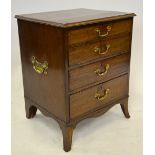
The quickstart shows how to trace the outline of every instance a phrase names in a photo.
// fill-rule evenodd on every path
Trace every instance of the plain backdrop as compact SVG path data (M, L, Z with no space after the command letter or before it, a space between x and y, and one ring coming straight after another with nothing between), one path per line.
M23 92L20 56L18 33L16 19L13 17L17 14L59 10L71 9L78 8L86 8L102 10L107 10L127 12L133 12L138 15L134 18L133 32L132 47L130 79L130 89L129 93L130 97L129 104L130 102L131 119L128 121L120 117L122 116L118 106L113 110L104 116L98 118L91 123L89 121L85 121L81 124L77 130L77 136L75 135L72 152L74 154L91 154L119 155L123 154L130 155L140 155L142 150L142 79L142 65L143 67L142 56L143 56L142 49L143 32L142 21L143 12L142 8L142 0L72 0L12 0L12 71L12 151L13 155L19 155L17 154L28 155L26 154L32 155L39 154L37 153L44 154L45 149L47 154L55 153L56 154L63 154L61 140L62 136L58 128L52 126L57 126L55 122L51 119L45 118L41 115L39 115L33 120L29 121L25 120ZM87 150L91 149L91 145L86 145L87 141L89 143L95 142L92 145L95 145L96 151L92 152ZM111 136L107 143L108 134L104 134L107 130ZM52 145L57 144L54 148L46 143L49 143ZM121 145L122 143L128 146L123 146L123 149ZM53 143L49 141L53 139L54 139ZM88 139L93 137L94 141L92 140ZM112 133L114 131L120 134ZM91 137L92 132L95 134ZM110 124L106 123L110 120ZM100 127L100 123L104 125ZM46 126L45 130L42 126ZM103 137L99 137L102 133ZM123 135L119 135L122 133L123 131ZM51 139L48 139L49 135ZM104 146L104 149L101 147ZM39 134L43 134L42 136ZM102 138L106 138L103 140ZM120 144L120 148L119 145L116 144ZM36 147L39 145L37 149Z

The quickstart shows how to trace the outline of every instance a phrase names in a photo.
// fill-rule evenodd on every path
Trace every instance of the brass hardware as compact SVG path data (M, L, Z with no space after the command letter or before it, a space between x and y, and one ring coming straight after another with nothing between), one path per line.
M103 101L107 96L109 91L110 91L109 87L108 89L104 90L104 95L99 94L101 93L96 92L96 93L94 97L99 101Z
M32 56L31 61L33 65L33 69L39 74L47 74L48 64L48 63L49 62L45 61L42 63L38 62L34 56Z
M110 44L108 44L106 45L106 49L107 50L103 51L103 48L95 47L94 52L98 53L99 55L103 55L107 53L108 52L110 48Z
M105 71L103 72L102 73L100 68L99 70L99 68L94 71L98 76L101 76L106 75L110 67L109 63L108 65L107 63L105 66Z
M96 32L98 32L98 34L100 37L104 37L108 35L111 30L111 26L107 26L107 28L106 26L107 32L104 34L103 35L100 29L96 29Z

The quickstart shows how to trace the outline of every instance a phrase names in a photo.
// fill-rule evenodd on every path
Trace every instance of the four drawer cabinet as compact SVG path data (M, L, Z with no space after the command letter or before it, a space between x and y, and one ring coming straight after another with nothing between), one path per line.
M119 103L126 118L130 117L128 111L129 81L130 59L131 51L132 29L134 13L128 13L109 11L105 11L85 9L74 9L72 10L68 10L51 12L37 13L21 15L17 15L20 46L22 67L24 90L26 117L31 119L35 116L38 108L44 115L54 118L59 124L63 134L63 141L64 149L66 152L71 150L72 138L73 130L78 122L86 118L98 116L106 112L117 103Z

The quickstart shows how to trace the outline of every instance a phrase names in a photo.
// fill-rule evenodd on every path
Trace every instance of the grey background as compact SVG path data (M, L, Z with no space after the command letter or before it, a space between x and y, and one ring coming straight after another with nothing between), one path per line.
M142 4L142 0L12 0L12 71L12 155L38 155L65 154L62 150L62 137L61 132L56 122L51 119L43 117L39 112L35 118L31 120L27 120L25 119L23 90L22 79L19 45L17 26L16 19L13 17L17 14L59 10L78 8L86 8L103 10L107 10L127 12L133 12L137 14L134 20L132 46L131 66L130 79L130 92L129 107L131 116L132 116L130 120L125 120L119 106L117 106L112 109L105 115L95 119L85 120L78 125L73 136L73 144L72 151L67 154L88 155L103 155L101 154L110 155L142 155L142 82L142 60L143 52L142 54L143 26L142 28L143 23L142 19L143 15Z

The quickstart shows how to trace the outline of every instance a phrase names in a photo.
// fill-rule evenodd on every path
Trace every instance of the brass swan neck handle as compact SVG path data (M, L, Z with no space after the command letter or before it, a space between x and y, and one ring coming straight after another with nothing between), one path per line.
M31 60L33 66L33 70L34 69L36 73L41 74L45 74L46 76L48 67L48 63L49 62L45 61L42 63L37 60L36 59L34 55L33 57L32 55Z
M107 26L106 29L107 29L106 33L102 34L101 30L100 29L96 29L96 33L97 32L99 37L104 37L108 36L110 31L111 31L111 26Z

